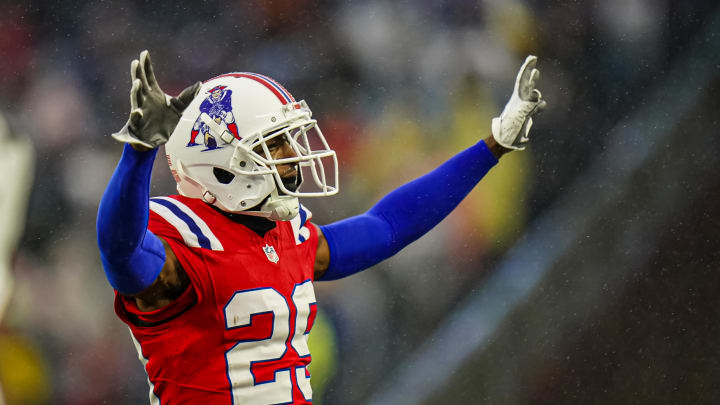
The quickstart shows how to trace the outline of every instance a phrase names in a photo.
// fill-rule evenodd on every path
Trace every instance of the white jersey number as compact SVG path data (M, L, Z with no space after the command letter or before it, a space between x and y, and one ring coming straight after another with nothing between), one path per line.
M254 363L281 359L288 349L287 343L290 336L289 319L290 311L288 302L279 292L271 288L261 288L235 292L225 307L226 329L232 329L250 326L254 315L272 313L273 317L273 326L270 336L263 339L238 341L226 354L226 359L234 404L267 404L292 402L292 385L291 372L295 372L300 389L307 400L311 399L311 390L304 366L294 370L284 369L275 371L274 379L270 381L257 382L250 367ZM291 344L300 356L310 355L307 345L307 330L311 304L315 305L315 296L310 280L295 286L292 298L297 313Z

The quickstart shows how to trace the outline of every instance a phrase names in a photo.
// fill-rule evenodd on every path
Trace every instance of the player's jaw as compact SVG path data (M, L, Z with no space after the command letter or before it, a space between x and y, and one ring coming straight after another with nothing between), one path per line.
M277 165L276 168L284 186L288 190L295 192L299 185L299 167L297 163L292 163L286 164ZM270 145L270 151L273 159L284 159L297 157L298 156L284 137L276 137Z
M278 172L285 188L290 191L295 192L299 186L299 175L298 166L295 164L291 165L281 165L277 167ZM279 189L278 192L281 194L285 194Z

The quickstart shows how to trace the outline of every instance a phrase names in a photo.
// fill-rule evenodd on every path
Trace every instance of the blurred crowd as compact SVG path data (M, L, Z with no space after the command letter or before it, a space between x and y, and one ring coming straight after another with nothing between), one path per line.
M298 98L306 100L340 160L341 192L337 197L304 200L319 225L363 212L388 191L430 170L457 152L488 136L490 119L499 113L510 95L517 69L528 53L539 55L540 85L550 108L536 119L529 151L507 155L456 211L429 234L377 268L345 280L315 285L322 319L312 337L316 402L357 403L457 305L458 300L482 281L500 255L520 236L527 223L563 192L563 188L592 162L594 153L603 148L604 134L641 102L636 96L654 85L703 23L703 16L717 8L713 1L623 0L542 2L535 0L366 1L316 0L157 2L126 0L107 2L66 2L31 0L23 2L0 1L0 107L15 128L31 138L36 150L36 170L25 235L14 259L15 292L0 331L0 382L10 403L97 404L133 404L147 401L147 380L125 327L113 314L113 291L104 279L95 240L95 216L98 202L123 148L108 136L123 125L129 112L129 63L144 49L150 50L160 86L171 95L196 81L233 71L259 72L278 80ZM174 194L174 183L161 154L154 168L152 195Z

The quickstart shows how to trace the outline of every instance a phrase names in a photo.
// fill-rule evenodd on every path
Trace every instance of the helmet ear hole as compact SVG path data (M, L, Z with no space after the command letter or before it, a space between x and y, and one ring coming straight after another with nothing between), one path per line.
M228 184L234 179L235 175L232 173L228 171L221 168L215 167L213 167L213 173L217 180L222 184Z

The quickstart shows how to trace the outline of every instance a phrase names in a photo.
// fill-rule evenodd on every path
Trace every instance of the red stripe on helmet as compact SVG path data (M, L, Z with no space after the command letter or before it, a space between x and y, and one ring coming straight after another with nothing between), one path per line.
M278 89L265 79L260 77L248 74L240 73L230 73L226 74L223 74L208 80L207 82L225 77L247 78L262 84L268 89L281 101L283 105L287 104L291 101L284 97Z
M284 96L285 95L289 100L289 102L293 103L297 102L293 96L288 90L275 80L267 76L261 75L262 74L253 73L254 76L260 77L270 82L280 89Z

